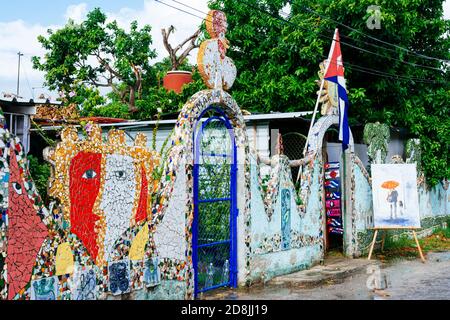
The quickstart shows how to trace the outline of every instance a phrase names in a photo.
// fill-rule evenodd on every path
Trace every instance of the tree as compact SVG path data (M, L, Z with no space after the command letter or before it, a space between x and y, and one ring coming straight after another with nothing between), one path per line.
M373 0L351 0L329 1L294 0L290 2L291 11L288 17L281 11L289 1L283 0L211 0L211 8L223 10L227 15L229 27L226 35L232 45L228 53L240 71L231 92L241 107L249 110L266 112L312 110L318 88L315 82L320 63L327 57L335 27L340 29L342 50L350 102L349 116L351 125L378 121L407 128L411 134L420 138L423 143L423 167L430 184L434 184L442 178L450 178L448 159L450 125L448 119L448 101L450 97L450 64L441 60L450 60L450 21L443 18L443 0L401 0L397 1L381 0L377 2L381 9L381 29L370 30L366 24L372 13L366 9L373 4ZM398 45L395 47L366 38L362 33ZM345 24L358 31L353 31L337 23ZM430 56L440 59L429 59L422 56Z
M100 9L96 8L87 15L87 19L79 25L70 20L65 27L56 31L48 30L49 37L39 36L38 40L47 51L44 58L33 57L34 68L45 72L46 85L52 90L59 90L67 93L73 91L79 85L111 88L120 98L122 102L127 103L129 112L137 112L135 100L142 97L142 80L151 67L149 60L156 57L156 51L150 48L152 41L150 25L145 25L142 29L138 29L137 21L132 21L129 33L119 27L116 21L106 23L107 17Z
M169 28L161 30L163 38L163 43L165 47L169 54L169 56L172 66L171 71L177 70L183 63L191 51L199 47L199 44L195 41L198 39L199 35L202 30L200 28L193 34L184 40L178 45L174 48L169 42L170 35L174 33L175 29L172 24ZM177 52L181 50L187 43L188 45L182 53L177 57Z

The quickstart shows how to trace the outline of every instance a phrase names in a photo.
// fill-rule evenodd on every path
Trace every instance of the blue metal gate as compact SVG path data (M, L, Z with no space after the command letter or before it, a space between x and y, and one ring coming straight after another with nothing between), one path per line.
M194 131L194 210L193 235L193 257L195 288L195 296L203 292L221 287L237 287L237 217L238 213L237 206L236 182L237 174L237 152L233 128L225 113L218 106L212 106L204 111L199 118ZM203 122L201 118L208 118Z

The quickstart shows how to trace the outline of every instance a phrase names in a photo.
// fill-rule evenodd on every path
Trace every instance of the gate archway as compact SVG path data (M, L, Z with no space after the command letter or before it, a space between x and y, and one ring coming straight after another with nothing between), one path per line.
M194 217L192 239L194 274L194 292L196 297L199 293L226 286L231 287L237 287L237 148L232 124L222 109L217 106L211 106L202 112L197 121L194 131Z

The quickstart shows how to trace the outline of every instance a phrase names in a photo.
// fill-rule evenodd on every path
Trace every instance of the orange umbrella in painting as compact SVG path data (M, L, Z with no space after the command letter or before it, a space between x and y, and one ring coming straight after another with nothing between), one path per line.
M381 187L385 189L394 189L399 186L399 182L392 180L388 180L390 181L386 181L382 183Z

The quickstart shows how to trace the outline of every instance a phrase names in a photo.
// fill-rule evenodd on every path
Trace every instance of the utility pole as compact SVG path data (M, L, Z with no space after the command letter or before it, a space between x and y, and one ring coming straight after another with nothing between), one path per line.
M19 50L18 55L18 68L17 85L17 98L19 97L20 83L20 71L21 61L21 57L25 54L22 54Z

